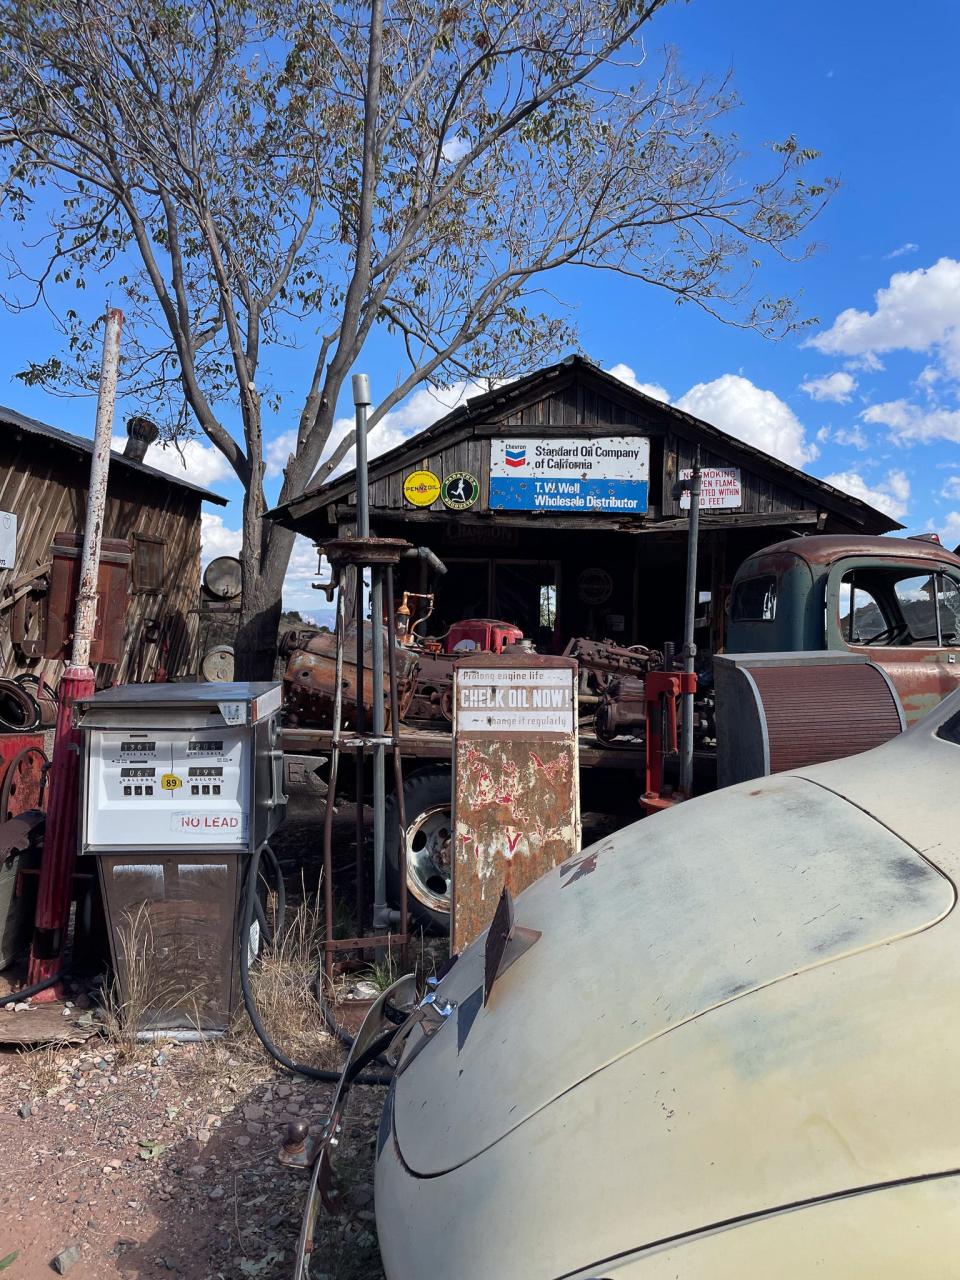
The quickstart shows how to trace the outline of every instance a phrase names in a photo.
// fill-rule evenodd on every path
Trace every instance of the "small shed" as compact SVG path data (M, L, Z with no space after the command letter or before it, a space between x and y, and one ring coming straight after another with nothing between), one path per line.
M196 667L197 617L200 590L201 510L204 501L226 506L225 499L195 484L143 463L147 442L129 427L125 453L111 453L104 531L103 572L118 571L109 581L126 593L119 607L124 622L116 661L96 664L97 687L109 684L193 676ZM68 657L72 613L49 594L56 567L63 571L65 560L77 561L84 528L92 442L0 406L0 675L9 677L29 672L56 682L63 668L63 657L43 657L40 628L56 626L63 638L63 654Z
M559 651L573 635L656 646L681 636L688 515L673 486L689 472L698 448L704 474L699 577L701 646L717 652L723 645L726 597L736 568L747 555L769 543L802 533L884 533L902 527L886 514L675 407L645 395L576 355L474 398L370 464L370 517L373 532L428 546L448 564L449 573L431 585L416 566L403 569L402 590L436 589L436 611L427 630L436 636L460 617L495 617L517 623L542 651ZM320 543L355 528L355 476L350 471L269 512L269 516Z

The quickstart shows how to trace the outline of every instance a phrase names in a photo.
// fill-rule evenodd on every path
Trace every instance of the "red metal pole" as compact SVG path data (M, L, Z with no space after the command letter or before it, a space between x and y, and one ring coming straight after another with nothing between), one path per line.
M99 562L105 512L110 452L118 374L122 311L107 311L95 433L71 661L59 686L59 707L50 777L43 859L40 872L37 905L28 976L28 985L48 980L59 973L69 919L77 841L79 732L73 725L74 703L93 694L96 681L90 663L91 644L95 634ZM38 1002L62 999L62 985L58 982L34 997Z

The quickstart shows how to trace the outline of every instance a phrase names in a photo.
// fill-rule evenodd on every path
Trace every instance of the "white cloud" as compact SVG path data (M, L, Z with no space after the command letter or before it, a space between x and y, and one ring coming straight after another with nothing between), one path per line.
M454 135L446 140L441 148L441 152L444 159L453 164L464 156L470 147L469 140L460 135Z
M855 448L860 451L865 451L868 447L870 442L860 427L855 425L851 428L833 428L826 426L819 429L816 434L816 440L821 443L831 442L844 446Z
M946 482L940 492L940 496L944 498L960 498L960 476L954 475L947 478Z
M818 378L808 379L800 384L800 388L816 401L826 401L838 403L848 403L858 384L856 379L848 372L838 371Z
M807 441L804 427L788 405L772 392L757 387L749 380L739 375L726 374L711 382L697 384L676 402L677 407L703 419L736 437L796 467L802 467L818 456L819 451L814 443Z
M224 523L224 518L218 514L201 512L201 562L204 567L213 559L220 555L239 556L242 539L241 531L229 529Z
M911 488L909 479L903 471L891 470L883 481L872 487L866 483L858 472L852 470L835 473L824 477L825 482L854 496L889 515L896 520L902 520L908 509Z
M915 252L919 251L919 245L912 242L906 242L883 256L885 260L895 259Z
M870 406L861 415L864 421L887 426L894 440L900 443L927 442L938 439L960 442L960 410L954 409L934 408L925 411L904 399L900 399Z
M876 307L872 312L849 308L839 314L830 328L808 340L807 344L826 354L875 359L878 353L900 350L919 352L937 351L947 370L954 376L960 376L960 261L943 257L931 267L893 274L888 286L879 290L875 296Z
M624 363L618 363L606 371L611 375L636 390L654 399L664 402L669 403L670 395L660 384L644 383L638 380L633 369Z
M396 447L452 410L466 398L486 391L488 386L461 380L445 388L421 387L398 406L386 414L368 435L368 457L373 458ZM295 447L297 434L294 429L277 435L265 445L266 475L280 476L291 452ZM343 439L354 427L354 418L345 416L335 420L321 460L328 458ZM352 467L354 452L352 448L337 468L337 473Z
M170 443L158 442L150 445L143 459L144 463L178 479L184 479L202 487L214 487L219 482L233 476L233 470L224 455L213 446L192 438L180 443L179 448ZM122 454L127 442L127 437L115 435L112 440L112 448Z
M295 539L283 587L283 608L311 614L330 613L325 595L313 588L312 583L329 580L330 571L328 562L324 559L318 571L318 555L316 547L308 538L298 535Z
M960 545L960 511L950 511L940 523L938 530L942 543L949 548L952 549Z

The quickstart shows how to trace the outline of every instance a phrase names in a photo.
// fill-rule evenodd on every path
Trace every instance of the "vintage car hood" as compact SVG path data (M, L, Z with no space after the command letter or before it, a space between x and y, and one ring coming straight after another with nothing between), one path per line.
M484 935L468 948L439 988L456 1009L396 1080L391 1119L400 1156L411 1173L428 1176L459 1168L589 1078L615 1066L620 1088L632 1060L642 1073L642 1047L763 987L923 930L951 911L955 898L953 883L906 841L819 781L787 775L742 784L637 823L546 876L516 899L516 923L543 931L540 940L497 981L487 1007L482 1005Z

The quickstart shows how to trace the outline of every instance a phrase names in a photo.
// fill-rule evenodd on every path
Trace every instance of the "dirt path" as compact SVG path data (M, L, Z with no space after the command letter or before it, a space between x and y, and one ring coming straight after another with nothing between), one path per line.
M0 1260L15 1252L17 1258L1 1273L5 1280L37 1280L57 1274L53 1259L70 1250L63 1262L73 1280L118 1276L148 1280L178 1276L191 1280L278 1279L290 1276L307 1179L279 1164L276 1157L288 1121L301 1118L320 1128L332 1088L275 1071L242 1016L234 1040L200 1045L122 1046L100 1037L57 1051L0 1050ZM348 1190L348 1217L322 1220L312 1280L382 1280L373 1216L372 1163L383 1090L358 1087L352 1092L337 1164L339 1186ZM319 805L315 798L299 797L275 846L285 866L289 897L296 905L297 885L316 886L319 868ZM339 1053L309 998L296 1011L309 1037L296 1048L301 1061L335 1064ZM353 863L353 810L346 807L338 817L338 857L349 868ZM314 968L308 964L295 982L307 991Z
M238 1062L198 1046L164 1046L141 1061L121 1065L94 1040L83 1051L4 1056L0 1063L0 1157L3 1170L0 1257L19 1251L7 1273L13 1279L51 1276L54 1257L71 1248L79 1257L67 1272L77 1280L105 1276L153 1278L179 1276L195 1280L255 1276L270 1280L290 1274L305 1188L304 1177L279 1165L275 1157L289 1119L304 1118L319 1128L330 1096L330 1087L264 1071L253 1074ZM341 1185L348 1186L352 1220L324 1221L313 1280L378 1280L381 1276L372 1215L372 1149L381 1099L380 1091L355 1090L338 1165Z

